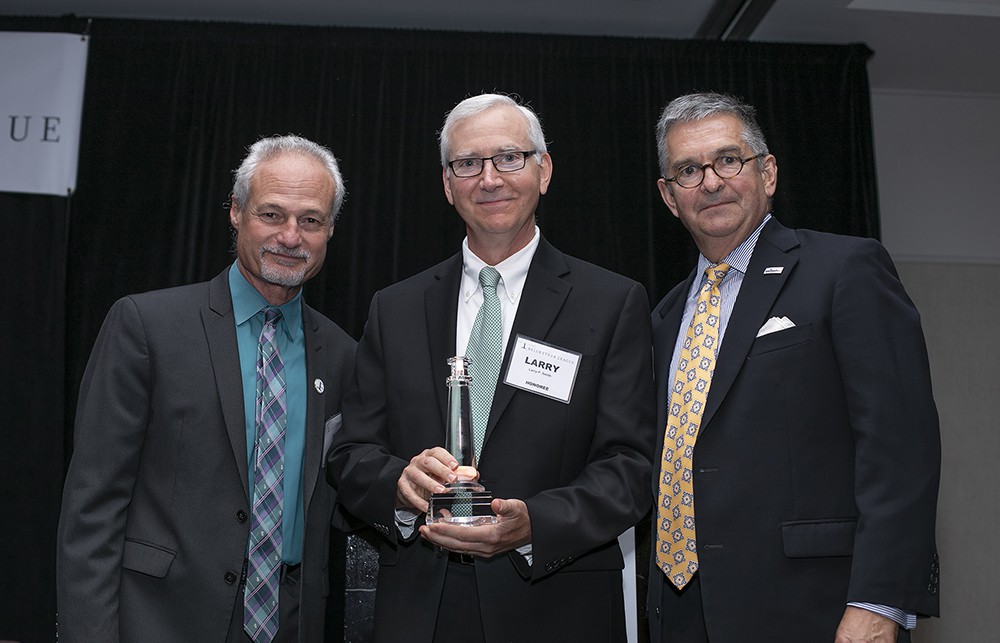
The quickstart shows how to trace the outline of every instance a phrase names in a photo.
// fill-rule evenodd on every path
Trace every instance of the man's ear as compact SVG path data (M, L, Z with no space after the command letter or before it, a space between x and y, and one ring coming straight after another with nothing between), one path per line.
M239 210L236 205L235 202L231 200L229 212L229 216L231 225L234 229L238 231L240 226L240 219Z
M773 197L776 190L777 174L777 164L776 159L773 155L769 154L761 160L761 172L763 177L765 192L768 197Z
M542 155L541 162L539 166L540 176L540 194L544 195L546 192L551 180L553 168L550 155L547 152Z
M448 177L448 170L446 167L442 169L442 178L444 190L447 199L450 204L454 206L454 201L449 182Z
M657 181L657 185L662 199L674 216L679 218L676 202L673 192L673 186L663 178L659 178Z

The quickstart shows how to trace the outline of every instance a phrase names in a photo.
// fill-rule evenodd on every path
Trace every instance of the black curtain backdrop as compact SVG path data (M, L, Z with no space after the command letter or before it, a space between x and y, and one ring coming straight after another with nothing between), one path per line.
M63 474L70 455L77 388L94 339L109 305L125 294L208 279L233 260L226 207L232 171L250 143L263 135L294 132L330 146L339 158L349 193L322 272L306 288L307 300L359 338L373 292L457 252L465 230L443 195L436 134L447 110L464 97L489 90L518 94L540 114L553 158L554 180L537 213L542 231L558 248L641 281L654 304L693 267L695 248L658 196L654 125L662 107L677 95L700 90L728 91L753 103L780 169L774 214L787 225L865 236L879 236L866 60L872 52L862 45L803 45L362 29L96 19L69 18L0 18L0 31L89 31L90 43L77 190L71 198L0 194L0 222L7 234L2 267L12 291L3 314L1 388L9 412L1 433L8 459L0 480L4 516L0 547L11 559L0 583L0 639L48 641L53 639L55 533ZM8 145L9 114L1 114L0 144Z

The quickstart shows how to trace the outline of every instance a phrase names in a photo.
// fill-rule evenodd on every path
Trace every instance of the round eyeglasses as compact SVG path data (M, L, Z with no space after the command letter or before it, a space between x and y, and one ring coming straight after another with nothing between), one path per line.
M703 183L706 169L710 167L717 176L722 179L730 179L740 174L745 164L765 155L761 153L747 158L731 155L721 155L712 162L700 166L692 164L687 164L679 167L674 177L666 178L666 182L675 182L680 186L686 188L696 188Z
M456 159L448 162L448 166L456 177L464 178L475 177L482 173L487 160L491 161L498 172L511 172L519 170L525 166L527 158L536 152L535 150L527 151L508 151L489 157L477 158L473 157Z

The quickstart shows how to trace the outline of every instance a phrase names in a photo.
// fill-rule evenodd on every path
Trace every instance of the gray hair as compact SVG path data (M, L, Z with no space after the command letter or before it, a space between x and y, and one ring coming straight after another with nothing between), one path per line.
M756 119L756 111L753 107L732 96L716 93L693 93L676 98L665 107L656 126L656 135L661 176L667 179L670 165L667 155L666 144L669 131L676 123L688 123L719 115L730 115L738 119L743 125L743 140L749 148L752 155L765 155L769 153L763 133ZM758 166L762 161L757 159Z
M314 158L324 166L334 182L335 192L329 220L336 224L344 198L345 188L337 161L331 150L324 146L300 136L290 134L282 136L278 135L261 138L248 148L248 153L234 172L234 182L232 190L232 201L242 211L248 203L252 179L257 169L262 162L284 153L300 154Z
M467 98L458 103L447 115L439 135L440 150L442 167L447 168L448 159L451 153L451 133L456 124L460 121L498 107L509 107L517 109L526 120L528 127L528 134L531 146L535 149L535 158L537 163L541 165L541 155L547 153L547 147L542 128L537 115L528 107L518 103L512 96L497 94L483 94Z

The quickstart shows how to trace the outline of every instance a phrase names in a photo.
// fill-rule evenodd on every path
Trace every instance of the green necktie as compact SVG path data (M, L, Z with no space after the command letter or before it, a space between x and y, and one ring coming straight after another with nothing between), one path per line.
M479 279L483 289L483 302L477 314L467 347L466 354L469 360L469 370L471 378L469 389L472 412L472 422L473 442L478 463L484 440L494 393L497 383L503 355L502 337L503 329L501 305L497 293L497 286L500 280L500 274L494 267L486 266L479 272Z

